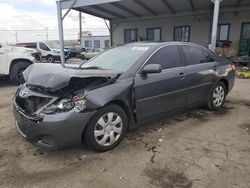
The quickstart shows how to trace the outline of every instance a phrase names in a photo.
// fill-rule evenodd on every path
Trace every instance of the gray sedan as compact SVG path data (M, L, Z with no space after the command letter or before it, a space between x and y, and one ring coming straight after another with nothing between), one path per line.
M35 144L48 149L57 149L74 146L83 142L89 147L97 151L107 151L112 149L120 143L128 130L132 129L144 122L156 117L182 110L191 106L205 105L211 110L217 111L223 106L226 97L233 87L235 79L235 67L231 62L218 56L204 47L192 43L171 42L167 43L132 43L107 50L89 61L81 65L63 67L57 64L34 64L23 73L26 83L18 88L14 101L14 114L18 131L29 141Z

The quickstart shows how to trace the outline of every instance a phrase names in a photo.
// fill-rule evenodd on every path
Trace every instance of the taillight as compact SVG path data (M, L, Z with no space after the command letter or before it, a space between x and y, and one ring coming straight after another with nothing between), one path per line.
M236 70L236 68L235 64L230 64L230 67L234 70Z

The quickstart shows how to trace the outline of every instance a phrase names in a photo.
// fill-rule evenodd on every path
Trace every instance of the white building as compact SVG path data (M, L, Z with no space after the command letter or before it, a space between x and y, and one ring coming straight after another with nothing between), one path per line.
M82 36L81 39L81 44L82 48L89 49L97 49L95 48L102 49L109 48L110 46L110 36L106 35L108 36Z

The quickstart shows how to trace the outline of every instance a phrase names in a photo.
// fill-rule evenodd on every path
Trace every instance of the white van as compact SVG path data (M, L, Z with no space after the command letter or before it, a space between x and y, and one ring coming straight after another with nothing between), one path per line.
M38 54L42 57L40 58L44 58L50 63L54 63L56 61L60 61L60 47L58 43L57 42L43 41L39 41L41 42L25 43L18 43L17 46L23 46L21 47L31 48L37 50ZM65 55L65 59L68 59L68 51L66 50L64 50Z
M23 78L22 73L28 66L35 62L36 62L36 51L28 48L16 47L10 46L3 44L0 43L0 75L9 75L12 82L16 84L20 84L24 82Z

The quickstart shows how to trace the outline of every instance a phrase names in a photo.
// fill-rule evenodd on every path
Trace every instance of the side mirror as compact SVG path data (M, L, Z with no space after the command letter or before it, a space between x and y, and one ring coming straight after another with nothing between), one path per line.
M0 48L2 48L2 45L0 43Z
M143 74L145 75L148 74L161 73L162 72L162 68L160 64L150 64L146 65L144 68L143 66L142 73Z

